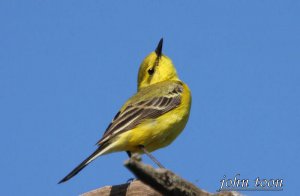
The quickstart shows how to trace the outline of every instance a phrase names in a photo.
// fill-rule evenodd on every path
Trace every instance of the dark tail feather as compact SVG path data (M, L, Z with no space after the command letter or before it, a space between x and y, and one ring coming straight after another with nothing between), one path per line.
M101 148L99 148L87 158L74 169L57 184L59 184L69 180L70 179L80 172L80 171L98 156L99 156L99 154L103 149Z

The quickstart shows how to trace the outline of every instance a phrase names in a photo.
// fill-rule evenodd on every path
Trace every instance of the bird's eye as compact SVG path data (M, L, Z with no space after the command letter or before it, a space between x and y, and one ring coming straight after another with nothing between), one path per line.
M151 67L148 71L149 76L150 75L153 75L154 71L153 67L152 69Z

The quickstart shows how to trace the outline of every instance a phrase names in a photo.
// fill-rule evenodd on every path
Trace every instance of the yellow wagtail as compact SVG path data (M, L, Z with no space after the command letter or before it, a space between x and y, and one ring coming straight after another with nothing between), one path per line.
M131 158L131 153L145 153L156 163L161 167L163 166L149 153L160 148L167 146L179 135L184 128L188 120L191 104L191 94L188 86L179 79L172 61L166 56L162 54L163 39L161 39L155 51L149 54L141 63L138 75L138 92L127 101L116 115L107 128L102 138L97 142L98 148L87 158L58 183L65 182L74 176L86 166L101 155L119 151L126 151Z

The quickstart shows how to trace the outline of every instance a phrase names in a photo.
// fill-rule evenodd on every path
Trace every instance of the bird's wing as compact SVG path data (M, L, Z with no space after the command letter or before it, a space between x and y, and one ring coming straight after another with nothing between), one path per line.
M159 85L152 85L141 90L128 101L116 115L112 121L107 128L103 136L97 143L99 145L103 145L110 141L110 139L124 132L132 129L147 119L154 119L175 108L179 106L181 102L181 94L183 91L183 87L181 82L166 82Z

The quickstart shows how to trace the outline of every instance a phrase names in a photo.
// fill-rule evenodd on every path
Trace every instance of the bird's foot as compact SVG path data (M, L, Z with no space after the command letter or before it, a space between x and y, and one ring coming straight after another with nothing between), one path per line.
M139 162L143 161L142 160L142 158L140 154L136 153L132 155L131 158Z

